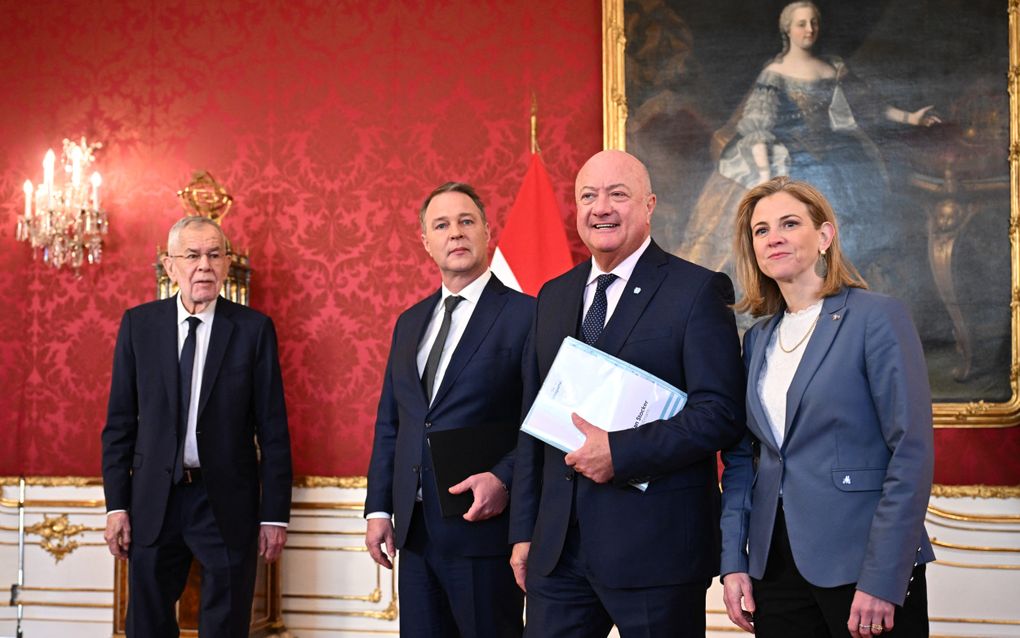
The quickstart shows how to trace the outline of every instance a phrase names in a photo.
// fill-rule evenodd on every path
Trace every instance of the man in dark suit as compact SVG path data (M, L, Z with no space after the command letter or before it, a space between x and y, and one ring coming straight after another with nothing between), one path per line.
M129 600L126 634L139 638L177 637L175 603L182 593L193 556L202 566L200 629L201 636L242 637L248 636L258 554L273 562L284 548L290 506L292 475L289 437L274 325L267 316L217 296L229 266L225 235L216 223L205 217L184 217L170 229L164 267L181 292L173 298L144 304L125 312L116 343L107 421L102 435L104 488L108 513L105 538L112 555L129 561Z
M587 436L583 446L568 455L523 433L517 451L511 510L512 563L517 581L528 595L526 635L530 637L604 637L615 623L623 636L704 636L705 627L705 590L719 567L719 498L715 452L738 439L743 425L744 380L733 313L733 288L728 278L665 253L650 238L650 221L656 202L646 169L636 158L620 151L604 151L593 156L579 171L575 187L578 233L594 257L546 284L539 294L533 333L525 361L525 404L532 402L565 336L577 337L688 392L687 406L675 417L610 432L573 415L574 425ZM633 481L651 481L644 493L628 483Z
M488 471L475 474L450 488L450 493L472 493L474 503L462 517L442 517L427 440L430 433L465 428L484 428L482 435L508 434L511 442L519 425L522 393L521 360L534 309L534 299L505 287L488 269L487 247L490 236L482 202L468 184L450 182L439 187L426 198L419 214L424 247L440 269L442 288L405 311L396 322L380 400L368 477L366 546L376 562L391 569L396 547L401 550L399 588L401 607L401 637L488 637L521 635L523 598L508 564L507 517L508 490L513 474L512 449Z

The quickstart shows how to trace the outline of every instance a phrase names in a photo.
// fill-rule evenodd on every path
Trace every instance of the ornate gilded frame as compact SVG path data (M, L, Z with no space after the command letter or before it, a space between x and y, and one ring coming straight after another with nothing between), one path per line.
M1020 93L1020 0L1008 0L1008 18L1009 68L1007 82L1009 97L1009 150L1010 212L1009 235L1011 255L1010 301L1011 353L1009 379L1012 397L1006 402L991 402L980 400L956 403L933 403L935 428L1008 428L1020 425L1020 354L1017 347L1020 334ZM628 114L625 75L625 50L626 46L624 0L602 0L603 52L603 114L604 148L626 150L626 126Z

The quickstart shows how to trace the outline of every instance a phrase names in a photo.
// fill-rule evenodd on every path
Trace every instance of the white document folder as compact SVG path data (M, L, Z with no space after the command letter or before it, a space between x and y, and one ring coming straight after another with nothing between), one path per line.
M573 424L570 413L575 413L603 430L616 431L637 427L652 421L669 418L680 412L687 400L687 394L646 371L568 336L563 342L537 396L522 425L523 431L564 452L570 452L583 445L585 437Z

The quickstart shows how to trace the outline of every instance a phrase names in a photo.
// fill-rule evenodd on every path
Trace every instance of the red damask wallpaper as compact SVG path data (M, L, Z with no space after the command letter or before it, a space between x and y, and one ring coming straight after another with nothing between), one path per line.
M538 97L540 143L565 212L572 201L573 173L601 144L600 4L485 0L433 2L294 1L135 2L50 0L0 3L0 87L0 290L8 305L0 315L0 413L5 443L0 452L0 475L99 475L100 443L115 335L123 309L155 297L153 258L171 223L183 213L174 195L197 169L208 169L237 199L223 226L236 245L248 248L256 271L251 304L276 320L298 474L363 475L366 470L374 415L392 324L400 311L438 286L438 278L420 243L416 208L433 187L452 178L475 183L487 204L496 238L528 165L531 92ZM22 182L41 180L43 152L81 134L104 142L96 160L113 226L102 265L84 269L80 279L32 261L29 247L14 240L15 218L23 205Z
M344 476L365 474L380 383L393 322L399 312L439 284L418 238L416 210L426 192L448 178L473 182L486 200L495 239L528 166L530 95L537 94L542 152L564 211L573 211L572 184L576 168L601 146L601 2L459 1L426 2L228 1L0 0L0 88L0 293L8 305L0 315L0 475L97 475L114 338L123 309L155 297L153 262L170 224L182 214L174 193L199 169L209 170L236 198L224 227L237 246L248 249L256 272L251 303L277 321L298 474ZM75 276L32 261L29 247L14 240L15 219L23 204L21 183L42 178L41 155L64 138L84 135L104 143L97 160L112 221L104 262ZM1020 484L1018 429L1003 431L938 431L938 482ZM569 223L576 260L585 255Z

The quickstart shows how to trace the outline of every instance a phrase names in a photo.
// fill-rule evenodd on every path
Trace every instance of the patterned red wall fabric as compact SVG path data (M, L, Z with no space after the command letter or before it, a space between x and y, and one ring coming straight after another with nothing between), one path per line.
M123 309L154 297L153 258L171 223L183 213L174 195L198 169L208 169L237 199L223 226L236 245L249 249L256 272L251 305L273 316L278 328L297 474L358 476L366 472L381 378L395 315L439 285L438 278L420 243L416 208L433 187L452 178L475 184L488 205L495 238L528 166L531 92L538 98L540 143L565 212L572 202L572 176L582 161L601 147L600 4L484 0L435 2L72 2L54 1L4 4L0 53L0 140L0 290L8 303L0 316L0 414L6 443L0 451L0 475L97 475L115 332ZM32 261L29 248L13 239L23 180L40 181L42 154L64 138L84 135L105 143L97 158L113 226L102 266L83 269L81 279Z
M236 245L249 250L256 271L252 304L277 322L298 475L364 475L371 443L375 408L392 325L399 312L438 286L438 279L418 240L416 210L423 196L438 183L456 178L476 184L487 203L495 240L527 168L530 94L539 97L540 145L564 211L573 211L572 182L577 167L601 146L601 47L600 2L545 3L522 0L369 3L304 0L281 1L137 2L48 0L3 3L0 60L0 291L7 304L0 317L0 475L97 475L115 331L123 310L156 295L152 263L170 224L183 213L174 196L196 170L207 169L235 195L236 204L223 226ZM42 154L69 135L103 141L97 160L113 225L103 265L84 269L80 279L33 262L27 246L14 240L15 217L23 205L21 183L40 180ZM1020 428L1005 430L942 430L936 433L938 483L1020 484ZM585 255L568 220L576 260Z

